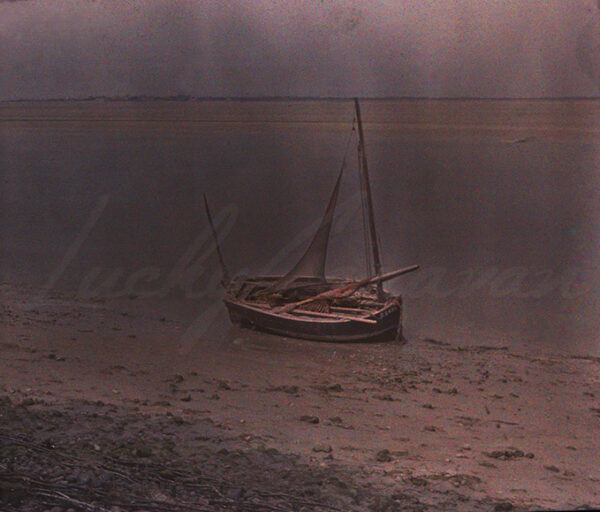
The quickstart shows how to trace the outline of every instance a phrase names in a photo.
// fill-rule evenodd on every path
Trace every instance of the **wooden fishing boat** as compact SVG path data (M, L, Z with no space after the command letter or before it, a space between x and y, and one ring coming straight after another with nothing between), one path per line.
M382 271L369 178L359 100L355 100L356 122L358 126L358 148L364 215L366 220L367 242L372 255L373 267L368 278L357 281L341 278L325 278L325 267L328 242L344 167L340 171L327 208L318 229L305 253L295 266L286 275L278 276L238 277L231 280L222 255L206 198L205 205L223 275L222 281L226 291L224 301L232 322L241 326L289 337L332 342L358 342L382 340L403 340L402 329L402 299L387 292L383 287L384 282L418 269L418 264L385 274Z

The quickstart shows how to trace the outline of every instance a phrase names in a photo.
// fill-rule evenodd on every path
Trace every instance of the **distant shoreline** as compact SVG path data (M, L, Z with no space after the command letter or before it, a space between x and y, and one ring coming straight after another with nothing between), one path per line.
M355 97L285 96L270 96L238 97L234 96L200 97L180 95L176 96L157 96L130 95L126 96L93 96L82 98L27 98L7 100L0 100L0 103L65 102L151 102L156 101L187 102L305 102L314 101L345 102L352 101ZM387 96L377 97L363 96L358 99L365 101L504 101L508 102L527 101L589 101L600 100L600 96L550 97L423 97L397 96Z

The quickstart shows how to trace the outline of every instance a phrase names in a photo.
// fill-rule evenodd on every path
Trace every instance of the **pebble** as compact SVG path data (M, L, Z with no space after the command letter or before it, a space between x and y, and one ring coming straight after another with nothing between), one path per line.
M389 462L393 460L391 453L388 449L384 449L379 451L378 451L376 455L376 460L379 462Z
M313 451L319 453L319 452L326 453L331 453L332 449L331 445L321 443L317 443L313 448Z
M559 473L560 471L561 470L557 467L553 465L545 465L544 468L545 469L552 472Z
M489 457L501 460L513 460L525 457L530 458L534 458L534 454L530 453L525 454L522 450L516 449L507 449L503 450L498 450L485 454Z
M318 417L314 416L306 415L304 415L300 417L300 421L301 421L312 424L318 424L320 420L319 419Z

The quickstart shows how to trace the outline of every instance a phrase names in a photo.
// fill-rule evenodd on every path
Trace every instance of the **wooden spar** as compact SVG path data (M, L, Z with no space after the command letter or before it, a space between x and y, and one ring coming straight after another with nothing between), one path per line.
M292 314L296 316L309 316L329 318L341 320L349 320L361 322L373 325L378 321L368 318L372 313L367 311L357 309L354 311L360 311L366 314L367 317L363 316L320 312L301 309L294 309ZM272 311L269 307L263 303L246 301L246 303L254 307L267 311ZM291 314L291 311L287 312Z
M230 282L229 274L222 255L220 248L216 231L213 223L212 218L208 204L206 194L203 194L205 207L207 216L215 243L218 257L222 272L222 278L221 282L224 287L228 286Z
M336 314L318 312L298 309L296 309L294 313L297 315L302 315L335 319L342 320L348 320L360 322L375 325L377 324L377 321L372 319L356 316Z
M367 209L371 246L375 271L375 276L380 276L382 272L382 268L376 231L373 206L365 147L364 136L359 105L358 98L354 98L356 112L359 136L359 149L362 165L361 180L365 195ZM380 280L377 284L377 295L379 300L384 300L384 295L382 283Z
M389 280L399 276L419 269L420 265L414 265L378 276L366 278L361 280L338 287L319 294L307 299L285 305L273 310L278 313L289 312L302 305L324 298L337 298L349 296L361 288L370 284L378 284Z

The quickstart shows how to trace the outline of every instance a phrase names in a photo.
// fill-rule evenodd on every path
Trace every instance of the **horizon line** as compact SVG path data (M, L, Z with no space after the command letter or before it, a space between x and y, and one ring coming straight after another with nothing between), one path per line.
M78 101L84 102L99 101L170 101L179 102L194 101L198 102L207 101L246 101L250 102L271 101L351 101L356 98L368 101L397 101L402 100L421 101L463 101L467 100L474 101L540 101L563 100L599 100L600 96L528 96L518 97L470 96L341 96L291 96L281 95L249 96L208 96L174 95L157 96L153 95L119 95L115 96L60 97L36 98L0 99L0 103L41 102L48 102L55 101L59 102Z

